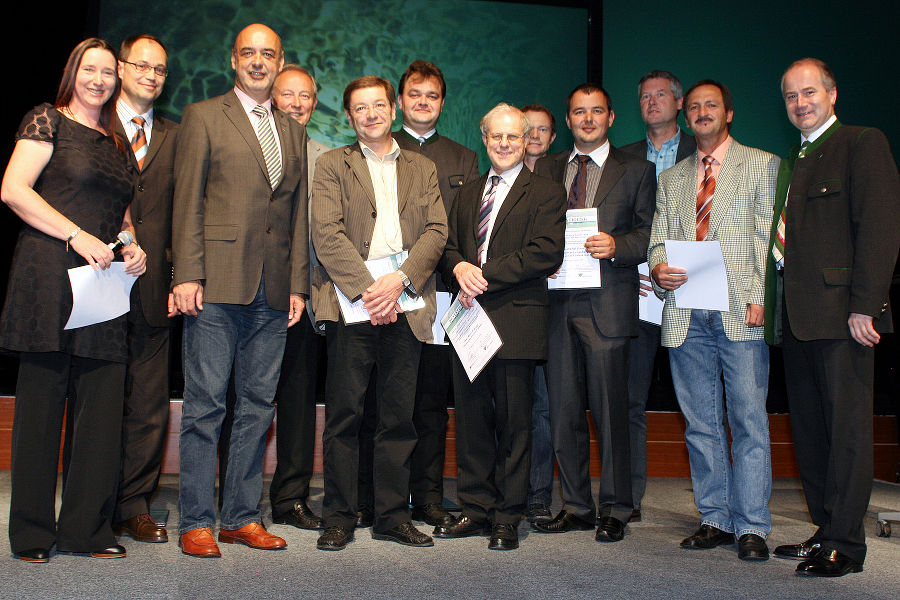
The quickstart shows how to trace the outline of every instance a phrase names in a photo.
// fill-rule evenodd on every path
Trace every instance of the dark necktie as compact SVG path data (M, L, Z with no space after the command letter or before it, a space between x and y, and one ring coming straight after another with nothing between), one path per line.
M570 188L568 199L568 209L576 209L585 208L586 204L587 166L591 159L589 155L579 154L574 158L578 163L577 171Z

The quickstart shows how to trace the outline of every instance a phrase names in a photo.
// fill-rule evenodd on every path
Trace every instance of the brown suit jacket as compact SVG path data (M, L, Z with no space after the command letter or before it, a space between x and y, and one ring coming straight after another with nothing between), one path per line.
M147 256L146 271L135 283L147 323L154 327L168 327L172 322L167 316L167 303L171 280L172 253L171 244L173 195L174 191L174 163L178 129L178 124L154 113L149 149L144 161L143 170L139 171L132 151L127 152L130 162L137 173L131 206L131 215L137 239ZM115 118L115 132L128 147L129 141L120 120Z
M173 237L174 284L201 279L204 284L204 300L216 303L248 304L255 298L264 271L267 302L276 310L289 310L289 293L308 294L309 275L307 230L306 129L278 109L273 111L282 153L283 177L274 192L269 185L264 158L253 127L233 89L224 95L190 105L185 109L178 138L175 185Z
M313 278L313 308L317 321L339 321L341 317L334 284L351 300L358 299L374 280L363 262L367 259L376 219L375 197L370 174L360 147L357 143L327 152L317 161L311 201L311 235L320 266L315 267ZM425 299L426 307L405 314L415 336L423 342L432 340L432 325L436 311L434 270L443 251L447 236L447 219L441 198L434 163L416 153L401 150L397 163L398 205L404 249L410 253L401 270L409 277L412 287Z

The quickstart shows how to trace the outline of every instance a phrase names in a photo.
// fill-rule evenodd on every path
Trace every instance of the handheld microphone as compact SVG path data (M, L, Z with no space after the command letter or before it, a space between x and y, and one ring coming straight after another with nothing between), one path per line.
M123 248L130 245L134 242L134 237L128 230L119 232L117 237L117 241L109 243L108 247L112 250L114 254L120 253Z

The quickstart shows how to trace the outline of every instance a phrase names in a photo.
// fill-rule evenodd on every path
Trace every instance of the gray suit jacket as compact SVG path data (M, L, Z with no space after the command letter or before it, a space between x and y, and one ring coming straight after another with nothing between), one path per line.
M318 161L311 199L311 236L320 265L314 269L312 298L317 322L328 321L339 322L341 316L334 285L338 286L350 300L358 299L374 280L363 262L367 259L376 219L375 197L370 174L359 143L326 152ZM432 326L436 312L434 271L447 239L447 218L440 195L434 163L416 153L401 150L397 163L398 207L404 249L410 253L402 269L409 278L412 286L426 300L426 307L405 314L415 336L423 342L432 340Z
M288 311L290 293L308 294L309 279L307 217L306 138L305 128L279 110L273 111L281 147L283 171L282 179L274 192L270 187L263 155L253 127L233 90L224 95L190 105L185 109L179 134L175 178L173 240L174 284L201 279L204 284L204 300L216 303L249 304L256 295L264 271L267 302L273 309Z
M137 239L147 255L146 271L135 283L145 319L153 327L168 327L173 321L167 317L167 302L171 281L172 251L172 212L174 185L173 173L178 130L179 125L155 113L150 138L150 145L144 161L143 170L139 172L133 152L128 151L129 160L137 173L131 207L131 215ZM115 117L115 131L128 147L129 142L119 119Z
M747 304L764 305L764 277L779 160L777 156L758 149L744 146L733 139L720 169L712 202L707 239L720 241L725 262L729 294L729 310L722 313L723 326L729 339L735 341L763 339L763 327L748 328L745 324ZM666 261L665 240L696 240L697 156L696 152L660 175L655 216L653 222L648 258L650 270ZM667 347L679 347L685 340L690 322L691 309L677 308L674 292L664 290L653 283L657 295L665 300L662 320L661 343Z

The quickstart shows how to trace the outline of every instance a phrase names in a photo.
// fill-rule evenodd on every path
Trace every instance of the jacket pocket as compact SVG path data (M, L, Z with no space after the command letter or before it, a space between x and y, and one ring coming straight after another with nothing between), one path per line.
M238 229L236 225L205 225L204 230L204 236L206 240L233 241L237 240Z
M811 199L839 193L841 190L841 181L838 179L827 179L815 183L811 185L806 196Z
M451 188L457 188L462 186L464 182L465 178L461 173L457 175L452 175L448 176L448 180Z
M824 283L830 286L849 286L851 282L851 269L847 268L822 268Z

